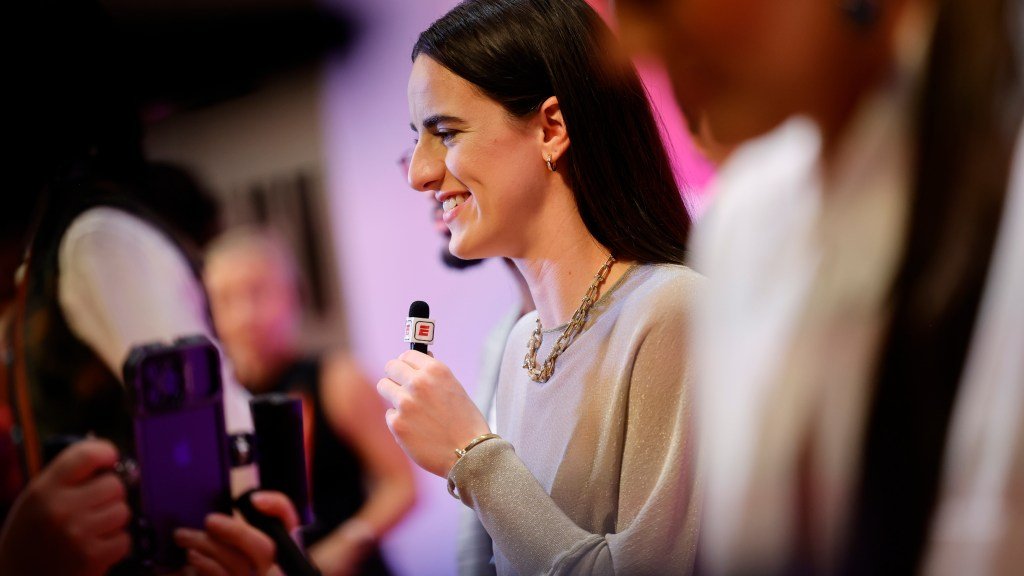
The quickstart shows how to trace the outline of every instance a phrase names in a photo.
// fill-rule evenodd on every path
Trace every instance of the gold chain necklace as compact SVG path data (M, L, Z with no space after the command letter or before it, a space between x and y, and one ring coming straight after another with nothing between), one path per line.
M528 348L523 365L533 382L544 383L553 375L556 360L568 346L572 338L576 336L582 329L587 319L590 310L596 300L599 289L606 279L612 266L616 260L613 255L609 255L608 259L596 274L593 281L567 326L555 343L551 352L542 365L538 368L536 354L543 340L541 322L538 314L535 329L528 343Z

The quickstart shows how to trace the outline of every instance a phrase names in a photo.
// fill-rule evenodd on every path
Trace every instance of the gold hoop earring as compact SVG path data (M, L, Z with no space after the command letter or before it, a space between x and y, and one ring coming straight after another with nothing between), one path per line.
M556 167L554 161L553 163L552 156L548 154L545 161L548 169L552 172L556 172Z

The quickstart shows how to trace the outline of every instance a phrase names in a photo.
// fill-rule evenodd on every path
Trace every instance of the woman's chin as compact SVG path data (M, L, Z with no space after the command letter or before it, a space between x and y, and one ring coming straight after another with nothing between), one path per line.
M507 244L503 242L497 242L493 235L487 234L469 234L466 229L457 229L452 231L452 236L449 240L449 251L454 255L464 260L480 260L507 256ZM478 233L482 231L477 229L472 231Z
M495 256L496 255L482 248L479 244L472 241L460 233L454 233L449 242L449 250L451 254L462 260L479 260Z
M479 255L476 251L459 248L457 248L450 246L449 250L452 255L462 260L478 260L486 258L486 256Z

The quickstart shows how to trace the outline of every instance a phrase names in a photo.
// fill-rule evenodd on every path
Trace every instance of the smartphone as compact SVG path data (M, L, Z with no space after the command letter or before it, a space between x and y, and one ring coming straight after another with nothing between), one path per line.
M217 349L206 336L194 336L176 340L170 344L147 344L133 348L124 365L124 377L133 416L133 449L137 480L129 487L129 497L133 510L133 556L144 565L156 568L177 569L185 564L185 553L173 541L173 531L181 526L202 529L205 517L212 512L231 513L229 444L224 419L220 357Z

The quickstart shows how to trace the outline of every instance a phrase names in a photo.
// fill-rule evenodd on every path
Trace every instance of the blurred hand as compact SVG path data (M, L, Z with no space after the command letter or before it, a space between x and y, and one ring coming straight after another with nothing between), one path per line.
M357 543L338 538L339 539L325 539L310 547L308 552L309 557L324 576L350 576L358 573L358 567L365 555Z
M308 549L309 556L324 576L349 576L360 573L360 568L365 558L374 548L375 539L371 529L363 522L357 519L351 519L341 525L326 537L322 539Z
M122 481L112 471L118 459L118 451L114 445L104 440L88 439L75 443L64 450L25 489L13 506L0 537L0 573L9 576L44 574L57 574L79 576L104 574L130 552L131 544L127 528L131 515Z
M188 562L200 576L253 575L279 574L275 562L276 546L268 536L246 522L239 516L232 516L217 513L208 515L203 531L179 527L174 536L176 543L187 551ZM290 533L299 525L297 514L288 498L281 493L265 491L253 494L252 501L258 511L279 518Z
M455 449L464 447L475 437L488 433L489 429L485 419L447 366L427 354L409 350L387 363L385 367L386 378L379 380L377 390L393 407L387 410L386 417L387 423L398 442L412 460L425 470L445 478L457 459Z

